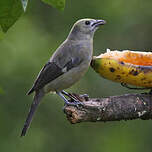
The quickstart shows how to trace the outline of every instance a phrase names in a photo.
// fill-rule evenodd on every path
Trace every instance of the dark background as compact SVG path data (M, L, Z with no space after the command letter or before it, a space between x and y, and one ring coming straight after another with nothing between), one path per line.
M94 39L94 55L98 55L105 52L106 48L122 50L128 49L146 51L151 51L152 43L151 37L152 29L152 0L130 0L126 1L120 0L67 0L65 10L61 12L39 1L29 1L29 5L25 14L14 25L0 42L0 117L0 152L45 152L49 151L56 152L105 152L151 152L152 146L152 121L135 120L127 121L101 123L84 123L72 125L68 122L62 110L63 102L58 96L49 94L45 97L36 114L26 137L20 138L20 134L32 100L32 96L26 96L26 93L31 86L40 69L48 60L52 54L60 44L66 37L75 21L82 18L88 18L103 19L107 21L106 25L101 27L96 33ZM100 77L90 68L84 77L75 85L66 91L74 92L80 94L87 93L91 97L100 97L134 92L120 86L120 84L106 80Z

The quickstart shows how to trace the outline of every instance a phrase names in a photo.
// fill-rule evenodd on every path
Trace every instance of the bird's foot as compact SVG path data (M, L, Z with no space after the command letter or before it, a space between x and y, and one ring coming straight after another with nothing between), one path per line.
M84 98L87 102L89 99L89 95L87 94L84 94L80 95L80 98Z
M66 106L74 106L78 108L83 107L84 103L77 100L76 100L72 102L66 101L63 108L62 109L65 114L66 112L65 113Z
M89 98L89 95L87 94L83 94L79 96L82 97L87 98L85 97Z
M79 101L83 101L84 98L86 102L87 100L88 102L89 98L88 94L84 94L80 95L73 93L68 93L63 90L62 89L62 93L67 96L74 101L76 100L77 101L78 99L78 102L83 103Z
M81 105L82 107L83 103L83 102L80 101L75 98L76 97L70 96L72 102L71 102L66 98L64 96L61 92L55 92L64 100L65 104L65 105L74 106L80 106Z
M83 102L78 101L80 100L73 100L73 102L65 101L65 104L69 106L83 106L84 105Z

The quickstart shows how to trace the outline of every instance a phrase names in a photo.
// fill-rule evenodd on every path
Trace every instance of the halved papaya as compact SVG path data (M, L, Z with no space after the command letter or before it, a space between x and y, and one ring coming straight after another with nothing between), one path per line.
M93 57L91 64L92 68L104 78L117 82L122 83L138 86L142 87L151 88L152 86L152 53L150 52L140 52L127 50L121 51L110 51L108 48L107 52L98 56Z

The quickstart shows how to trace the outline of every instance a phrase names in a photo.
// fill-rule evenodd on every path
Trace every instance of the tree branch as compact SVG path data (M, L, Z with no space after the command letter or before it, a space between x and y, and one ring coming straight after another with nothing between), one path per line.
M81 122L91 122L102 121L106 122L107 121L112 121L125 120L140 119L138 118L145 120L152 119L152 95L148 94L127 94L119 96L112 96L105 98L91 98L81 97L80 95L76 95L74 94L78 99L82 101L84 105L82 106L70 106L66 105L64 108L64 111L66 115L68 120L73 124Z

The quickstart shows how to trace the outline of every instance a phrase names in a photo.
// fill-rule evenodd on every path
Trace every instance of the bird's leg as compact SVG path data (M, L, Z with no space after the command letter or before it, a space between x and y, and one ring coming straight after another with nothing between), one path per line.
M80 97L85 98L86 101L90 100L89 99L89 95L87 94L83 94L81 95L80 96Z
M74 100L77 99L75 96L63 90L60 92L62 93L70 98ZM81 94L83 95L78 95L81 97L88 98L90 97L86 94Z
M79 98L74 94L69 93L63 90L61 92L65 95L72 99L75 103L81 103L79 104L83 105L83 102L79 99L82 98L88 99L89 97L87 94L79 95L80 98Z
M75 101L79 100L78 101L80 100L74 95L67 92L63 90L61 92L65 95L74 100L74 101L77 100ZM78 96L81 98L85 98L86 102L87 101L89 97L88 94L83 94Z
M70 96L72 95L67 92L63 90L60 92L69 97L72 97Z
M71 98L75 101L73 102L69 102L68 99L67 100L61 92L55 92L64 100L65 104L70 105L83 105L83 103L77 100L73 97L72 96L68 96L69 94L65 92L63 93L66 95L70 98Z
M71 94L63 90L60 92L65 95L75 101L77 100L77 98Z

